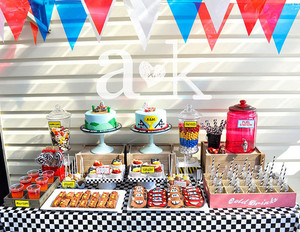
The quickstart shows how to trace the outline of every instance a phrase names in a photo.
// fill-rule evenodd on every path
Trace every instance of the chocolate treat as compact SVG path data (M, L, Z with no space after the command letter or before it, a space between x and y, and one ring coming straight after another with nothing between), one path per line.
M89 199L91 195L91 191L89 190L88 190L83 194L82 199L84 200L88 200Z
M59 207L60 203L62 200L62 198L61 197L57 197L53 202L51 206L52 207Z
M76 192L70 192L66 195L66 199L72 199L74 197L75 193Z
M63 208L67 207L70 201L70 199L63 199L60 203L60 207L64 207Z
M184 206L183 199L182 195L178 192L174 193L170 193L168 200L168 207L175 208L179 208Z
M115 208L117 203L117 201L115 200L109 200L107 203L106 207L109 208Z
M88 200L82 200L79 205L79 208L86 208L88 203Z
M70 203L69 206L70 207L74 208L77 207L78 204L80 200L79 198L73 198Z

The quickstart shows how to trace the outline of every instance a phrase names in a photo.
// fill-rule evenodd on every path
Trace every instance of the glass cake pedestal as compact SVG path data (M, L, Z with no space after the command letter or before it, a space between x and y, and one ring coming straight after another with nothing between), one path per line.
M93 154L105 154L113 152L114 148L107 145L104 141L104 135L107 134L113 133L119 131L122 127L123 126L119 123L118 123L116 128L114 128L110 130L105 130L101 131L86 129L84 124L79 128L85 133L93 135L98 135L100 139L100 143L94 148L90 149Z
M140 149L140 152L144 154L158 154L162 152L163 150L159 147L154 144L154 135L163 134L169 131L172 127L173 126L169 123L168 122L168 127L164 129L155 131L149 131L137 129L135 126L135 124L131 126L131 130L136 133L148 135L149 137L149 143L145 146Z

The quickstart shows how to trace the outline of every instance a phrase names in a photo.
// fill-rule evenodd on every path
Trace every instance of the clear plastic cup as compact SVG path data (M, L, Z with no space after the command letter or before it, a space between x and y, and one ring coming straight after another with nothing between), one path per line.
M40 177L39 176L39 171L34 169L35 170L31 170L27 172L27 175L31 177L32 179L31 178L31 183L35 183L36 182L36 178Z
M36 183L41 186L41 191L47 191L48 187L48 177L44 177L43 175L43 177L39 177L36 179Z
M15 185L11 185L10 188L11 194L14 199L21 199L23 196L23 191L24 185L22 184L13 184Z
M29 199L38 199L40 198L40 194L41 186L37 184L33 184L29 186L28 185L27 189L29 197Z
M28 176L23 176L20 178L19 179L20 184L23 184L24 185L23 189L26 190L26 189L30 184L31 186L31 183L32 177Z
M54 181L54 173L56 173L52 170L47 170L43 172L43 176L48 178L48 183L53 183Z

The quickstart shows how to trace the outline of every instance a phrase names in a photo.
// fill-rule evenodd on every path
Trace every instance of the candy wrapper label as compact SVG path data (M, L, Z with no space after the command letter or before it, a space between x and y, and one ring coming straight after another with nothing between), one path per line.
M50 128L56 127L60 128L61 126L61 122L59 121L52 121L50 122L49 120L48 124Z

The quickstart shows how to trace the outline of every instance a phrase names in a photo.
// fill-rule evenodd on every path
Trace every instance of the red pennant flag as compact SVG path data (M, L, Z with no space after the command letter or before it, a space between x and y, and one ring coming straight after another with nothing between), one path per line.
M38 30L38 26L37 26L31 22L30 23L33 34L35 43L36 46L37 44L37 38Z
M99 35L101 36L101 34L107 20L108 20L109 14L112 4L115 0L84 0L84 2L86 6L94 24L96 28Z
M17 41L20 35L28 13L30 6L28 0L1 0L0 3L0 7L9 26L14 36L15 40L16 41Z
M286 0L277 0L275 3L274 0L267 0L261 13L259 17L259 19L266 37L269 43L270 43L272 36L278 20L281 14L283 8L285 4Z
M256 23L263 8L265 4L266 0L237 0L237 3L239 7L248 35L248 37L251 33Z
M221 25L218 32L216 32L214 25L212 21L209 13L205 4L206 3L202 3L199 9L198 13L202 23L204 30L210 46L210 47L212 51L226 22L229 16L234 5L234 3L230 3L227 10Z

